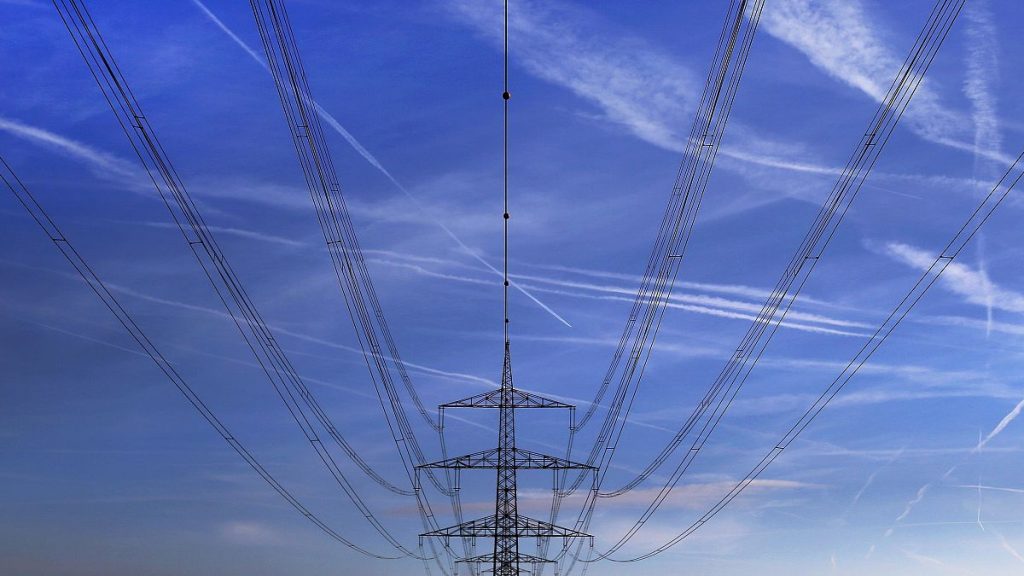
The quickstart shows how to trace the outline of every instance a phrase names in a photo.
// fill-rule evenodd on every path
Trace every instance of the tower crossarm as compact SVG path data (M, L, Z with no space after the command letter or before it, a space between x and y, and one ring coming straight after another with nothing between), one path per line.
M517 515L515 519L515 532L517 537L522 538L530 537L543 538L592 538L588 534L521 515ZM447 539L458 537L476 537L494 538L498 530L498 524L494 515L465 522L452 526L424 533L423 537L438 537Z
M515 388L512 392L512 405L505 407L522 408L557 408L574 409L573 405L547 398L520 390ZM455 408L502 408L502 394L500 388L450 403L440 405L440 409Z
M458 559L455 561L458 563L474 563L489 564L493 563L494 555L492 554L485 554L476 556ZM553 563L557 561L522 553L518 553L517 558L519 563L537 564L544 563Z
M512 453L514 466L519 469L552 469L556 470L571 469L591 470L596 468L586 464L523 449L515 448ZM445 469L496 469L499 465L499 458L498 449L495 448L450 458L418 466L418 468Z

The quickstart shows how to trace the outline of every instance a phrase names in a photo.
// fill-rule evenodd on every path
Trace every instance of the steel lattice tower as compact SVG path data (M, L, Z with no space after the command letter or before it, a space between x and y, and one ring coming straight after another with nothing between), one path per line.
M520 572L520 565L526 563L534 565L552 561L545 558L519 553L519 538L530 537L538 539L553 538L590 538L587 534L518 514L517 497L517 471L523 469L548 469L556 473L569 470L594 471L594 467L557 457L517 448L515 438L515 410L527 408L560 408L574 411L574 406L516 389L513 382L509 344L505 343L501 388L440 406L442 426L444 410L452 408L490 408L498 410L498 447L423 465L422 468L455 470L455 490L459 489L461 469L495 469L497 473L495 511L494 515L422 534L423 537L460 538L492 538L494 544L493 553L461 559L460 561L480 564L491 563L495 576L517 576Z
M493 562L495 575L518 574L518 538L516 532L516 522L518 518L516 470L515 463L515 411L513 403L513 388L509 347L506 342L504 357L500 393L498 444L497 455L498 461L496 491L494 554Z
M508 89L508 4L506 0L504 8L504 89L502 96L504 103L504 265L503 276L504 306L504 356L500 388L439 407L439 419L443 433L444 412L445 408L498 408L498 440L496 448L422 465L418 469L455 469L455 490L459 489L461 469L496 469L495 515L424 533L420 537L439 537L449 541L454 536L468 539L487 538L493 539L493 553L463 558L458 562L477 564L491 564L494 576L519 576L521 564L531 564L535 569L540 564L554 561L519 552L519 538L530 537L540 540L555 538L591 538L587 534L523 516L518 513L517 484L517 471L521 469L549 469L555 473L555 490L558 490L558 473L573 470L597 472L595 467L560 458L516 448L515 410L527 408L561 408L570 410L570 428L573 423L574 406L515 389L511 366L509 324L508 226L510 217L508 207L508 107L510 96Z

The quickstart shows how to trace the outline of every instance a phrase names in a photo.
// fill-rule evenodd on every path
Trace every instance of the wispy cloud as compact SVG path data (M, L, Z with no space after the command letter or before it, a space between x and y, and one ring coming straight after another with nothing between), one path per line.
M765 30L772 36L805 54L814 65L831 76L866 94L876 101L882 101L887 91L887 83L901 67L901 63L875 33L879 26L866 15L860 1L814 0L779 0L764 10L762 20ZM940 109L943 118L953 116L950 112ZM933 100L935 96L925 96L923 100Z
M202 11L204 15L214 23L220 30L226 34L254 60L264 68L269 70L267 65L262 56L249 46L202 2L199 0L193 0L193 3Z
M963 91L971 103L972 118L974 126L975 172L977 176L980 161L985 159L984 151L989 150L1000 152L1002 147L1002 141L998 117L998 103L994 84L999 80L999 64L997 40L997 32L990 6L988 0L979 0L968 3L963 12L967 20L965 30L968 41L966 53L966 76L963 86Z
M1020 488L997 487L980 484L974 485L953 485L953 487L975 490L975 489L989 491L1004 492L1018 494L1024 494L1024 489Z
M0 129L15 136L52 149L85 164L99 177L116 182L121 188L148 195L149 186L144 180L144 176L127 160L50 131L0 117ZM307 208L308 204L294 188L277 186L263 182L214 182L200 181L197 189L206 196L265 203L272 205ZM234 227L210 227L213 231L237 236L295 246L301 245L300 242ZM501 272L480 256L478 252L465 244L445 225L437 221L438 225L469 255L484 265L492 272L501 276ZM565 325L571 327L567 320L517 282L512 282L513 286L536 304Z
M698 84L691 71L641 38L616 31L615 35L605 33L606 23L602 22L589 10L555 1L541 2L527 0L516 3L516 9L509 14L509 40L512 58L530 74L567 89L598 108L602 119L620 125L638 138L669 150L682 150L685 142L686 114L692 109ZM476 30L495 47L503 46L502 12L500 3L471 0L451 0L445 4L452 17Z
M586 9L558 2L525 1L510 13L511 59L529 74L564 88L596 107L599 112L593 116L651 145L674 152L682 152L699 79L667 52L602 21ZM875 36L859 4L843 4L834 0L820 5L803 0L785 0L767 4L762 21L769 25L769 32L799 48L830 74L879 100L901 64ZM757 185L761 193L744 195L704 216L705 220L731 215L787 197L818 202L817 185L812 182L773 184L778 178L765 178L766 169L802 176L836 177L843 172L842 167L815 161L814 147L766 138L734 119L728 128L734 137L725 139L719 151L723 167L736 172ZM947 135L948 130L967 135L967 118L947 109L926 85L919 89L910 113L910 123L923 133L946 145L973 151L974 145ZM493 46L500 49L502 34L500 5L473 0L446 0L445 5L455 20L475 30ZM926 175L877 173L873 180L890 179L894 182L965 187L963 182L940 182L941 178ZM870 183L868 187L906 196L904 192ZM775 194L765 195L763 189L776 187ZM973 192L978 183L966 183Z
M926 566L939 567L947 567L947 564L936 558L919 553L904 549L902 551L904 555L918 563Z
M504 276L503 272L482 257L479 250L470 247L425 204L394 177L372 153L368 150L329 112L314 100L312 104L317 114L361 156L382 174L404 195L416 205L420 212L437 226L469 256L481 263L489 270L500 277ZM262 57L247 44L199 0L192 0L202 12L263 68L269 72L269 67ZM568 327L572 326L565 318L517 283L512 283L513 287L561 323Z
M975 450L980 451L986 447L989 443L1006 429L1021 413L1024 408L1024 399L1020 400L1011 411L1004 416L1001 420L984 438L980 440Z
M48 7L47 5L42 2L38 2L34 0L0 0L0 4L6 4L10 5L44 9Z
M371 153L332 115L315 100L312 104L317 114L368 162L399 188L404 188L380 162L375 156ZM269 73L270 69L263 56L251 47L202 2L198 0L192 1L210 21L211 21L258 64Z
M221 310L170 299L153 296L128 288L112 284L107 285L112 291L119 292L131 297L158 304L203 313L227 320L231 319L230 315ZM424 373L491 387L495 386L495 382L489 379L469 374L440 369L413 362L403 360L404 364L413 369ZM338 343L332 341L272 325L268 327L273 334L289 336L298 340L325 346L344 351L354 355L362 356L364 352L359 348ZM364 391L331 383L321 380L304 377L304 379L318 384L322 384L359 395L368 397L368 393ZM392 358L381 356L388 360Z
M107 287L113 292L138 300L168 307L195 312L231 322L231 316L224 310L174 299L151 295L119 284L107 283ZM413 371L490 388L497 387L494 380L467 373L452 371L403 360L404 364ZM339 343L326 339L274 325L269 325L269 330L274 334L289 336L297 340L344 351L356 356L362 356L363 352L360 348ZM35 325L81 339L90 341L138 355L145 355L136 349L122 346L76 332L70 331L33 320L23 320ZM370 392L306 376L299 376L305 381L366 397L371 397ZM186 348L190 352L253 368L260 368L259 364L224 355L214 354L198 348ZM74 274L41 267L29 267L19 263L0 259L0 264L11 266L25 267L77 282L80 278Z
M31 320L24 318L16 318L20 321L50 331L81 340L97 344L131 354L140 357L149 358L148 355L136 348L132 348L118 344L102 339L35 320Z
M979 439L978 443L970 452L968 456L976 454L986 448L988 444L1003 432L1024 410L1024 398L1016 404L984 438ZM921 502L932 488L936 482L928 482L919 488L912 499L905 505L903 510L884 534L886 538L892 535L898 525L906 519L917 505ZM940 478L937 482L944 482L967 460L965 459L951 466Z
M986 302L985 306L986 318L986 337L991 336L994 320L994 302L995 298L994 287L988 274L987 263L985 257L985 250L984 233L979 233L977 239L977 258L978 272L984 285Z
M957 485L956 487L961 488L976 489L978 493L978 506L977 523L981 529L987 533L992 533L999 541L1001 546L1006 552L1019 561L1024 562L1024 558L1014 546L1013 547L1003 534L995 530L988 528L982 523L981 508L982 490L1000 491L1020 494L1024 493L1024 489L1000 488L982 485L979 477L979 481L977 485Z
M33 126L9 119L0 117L0 129L14 136L48 148L65 156L84 163L99 176L105 179L115 179L135 190L140 190L144 183L142 174L131 162L78 141L55 133L39 127Z
M680 310L704 315L749 322L767 322L755 313L735 310L751 305L747 303L725 301L717 298L678 294L673 296L664 304L665 308ZM634 302L634 297L616 294L619 288L599 291L610 293L600 294L575 290L568 290L529 285L534 290L541 292L585 299L624 302ZM807 332L850 337L867 336L865 333L813 324L818 320L809 319L803 323L790 320L781 321L781 327ZM728 304L728 308L712 304L716 301ZM835 320L828 323L845 322L841 320ZM825 318L817 315L811 315L820 318Z
M1021 554L1016 548L1012 546L1005 536L1001 533L995 531L995 534L1000 541L1001 547L1006 551L1013 557L1024 564L1024 558Z
M862 497L873 484L875 480L880 473L902 457L905 452L905 447L899 450L889 459L871 473L861 487L855 494L844 514L844 518L857 505Z
M771 168L800 173L832 177L841 175L843 172L842 168L835 166L828 166L790 158L781 157L770 152L760 151L723 146L719 151L723 156L751 164Z
M915 319L916 322L941 326L953 326L981 330L988 332L994 332L1016 336L1020 336L1024 335L1024 324L1011 323L994 320L990 322L969 317L948 315L937 315L933 316L922 316Z
M59 327L47 323L18 316L17 320L57 333L77 339L90 342L137 356L148 358L150 357L139 349L126 346L80 332ZM256 369L261 369L259 364L226 355L213 353L203 349L170 345L169 347L224 362ZM219 311L146 296L139 293L108 285L113 291L118 291L130 296L145 300L150 300L156 303L199 311L216 315L224 315ZM372 397L369 393L327 381L309 377L303 377L304 381L368 398ZM76 280L77 276L55 272L53 273ZM178 364L175 360L172 364Z
M1000 310L1019 313L1024 312L1024 294L1004 288L992 282L986 274L965 264L953 261L945 270L939 283L948 290L964 298L965 302L986 307L990 306ZM907 244L896 242L891 242L885 245L885 253L894 259L921 271L926 270L932 263L937 255Z
M663 504L672 508L691 510L702 510L719 499L723 493L728 492L735 484L735 480L725 480L711 482L696 482L677 486L670 497ZM602 509L623 508L633 509L650 504L660 489L655 488L633 490L621 496L602 500ZM761 493L778 491L822 490L828 488L824 485L793 480L775 479L755 479L749 488Z
M767 7L762 17L764 28L770 35L803 53L811 63L830 76L858 90L877 102L884 100L890 79L895 77L902 64L889 47L884 44L876 31L880 27L865 13L862 3L858 1L825 0L818 2L807 0L780 0ZM939 103L936 94L925 85L916 94L913 106L919 119L913 121L919 131L932 138L945 136L950 126L964 125L963 119ZM922 119L931 116L927 123Z
M514 277L535 292L566 296L581 299L626 302L634 302L636 288L607 284L599 284L532 275L515 275ZM702 294L675 293L671 296L665 306L669 308L724 318L748 321L755 321L762 306L758 303L746 302ZM842 336L861 336L866 335L851 329L868 327L866 323L804 312L795 311L790 313L781 326L801 331ZM367 260L375 263L409 270L419 274L442 279L474 284L486 284L485 280L476 277L453 273L424 266L425 262L409 262L399 258L374 257Z
M969 398L1005 399L1009 393L1002 390L988 387L973 387L965 385L941 389L912 389L894 390L891 382L889 385L849 393L838 398L829 405L835 409L876 405L886 405L898 402L910 402L926 400ZM791 413L800 409L817 398L817 394L775 394L768 396L735 400L733 409L734 413L746 415L763 415L783 413Z
M861 92L877 102L882 102L890 82L902 65L894 50L883 41L878 31L882 26L868 15L860 1L823 0L781 0L766 7L762 19L765 29L769 34L804 54L812 64L830 76ZM917 91L907 111L906 125L916 134L927 141L982 156L1006 164L1012 161L989 142L986 147L978 147L974 139L969 137L970 121L966 116L943 104L933 82L925 81ZM983 87L976 82L970 89L974 95L983 98Z
M709 282L677 281L676 286L686 289L698 291L739 296L756 300L762 300L768 298L771 294L771 290L740 284L726 284ZM617 280L626 281L638 285L642 279L641 275L588 268L584 268L560 265L553 265L539 264L527 262L523 263L526 267L608 280ZM842 306L823 300L801 295L800 302L804 304L811 304L824 307L843 308Z
M723 479L714 481L694 482L678 485L663 505L666 509L687 510L701 510L717 500L735 484L735 480ZM782 492L792 492L828 489L826 485L783 479L755 479L748 488L755 493L763 494ZM634 490L614 498L603 499L601 508L605 511L634 510L650 503L658 491L656 488ZM551 497L551 490L526 490L520 489L520 507L548 507ZM482 510L493 509L493 502L480 501L473 503L466 502L465 507ZM582 499L583 494L577 493L565 505L571 506Z
M219 529L221 536L230 543L235 544L260 546L285 544L285 540L281 534L270 526L261 522L237 520L222 524Z
M981 488L981 478L979 474L977 497L977 513L976 520L979 527L982 531L986 531L985 527L982 521L982 508L983 496ZM979 437L980 435L980 429L979 431Z
M125 158L63 135L39 127L0 117L0 130L28 142L46 148L82 164L98 177L115 185L120 189L155 198L152 184L147 175L132 162ZM308 209L310 204L304 198L304 193L295 188L278 186L268 183L249 179L229 178L210 179L198 178L194 188L204 197L233 199L282 207Z
M441 369L403 360L405 366L423 373L484 386L488 388L497 387L497 382L491 379L471 374ZM299 340L324 346L354 354L362 355L363 351L359 348L342 344L329 340L277 327L273 327L274 332L293 337ZM393 361L390 357L381 356L386 360Z
M242 228L235 227L213 226L208 226L211 232L221 235L228 235L247 240L252 240L294 248L299 247L309 247L308 243L290 238ZM156 228L170 228L177 229L177 225L169 222L142 222L143 225Z
M913 510L915 506L921 502L932 488L934 484L930 482L919 487L914 496L905 504L902 512L898 515L889 528L885 531L884 536L886 538L890 537L895 531L896 527L908 517ZM956 469L956 465L943 475L943 479L947 478Z
M521 280L589 291L635 297L636 293L636 288L605 284L598 284L532 275L525 275L521 274L515 276ZM738 301L709 295L677 293L670 296L670 301L679 303L706 306L710 306L750 313L759 313L762 307L760 303ZM868 328L872 326L862 322L833 318L817 314L793 311L786 316L791 319L806 322L853 328Z

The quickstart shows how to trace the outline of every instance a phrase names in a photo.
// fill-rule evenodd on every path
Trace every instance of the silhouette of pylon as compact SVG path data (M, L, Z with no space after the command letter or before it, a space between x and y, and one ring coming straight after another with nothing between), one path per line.
M538 539L559 538L591 538L587 534L518 514L517 485L517 471L521 469L548 469L554 471L575 469L595 471L595 467L557 457L516 448L515 410L526 408L564 408L573 411L574 406L515 389L512 373L509 344L506 340L501 382L499 389L440 406L442 427L445 408L497 408L498 414L498 447L422 465L418 468L456 469L455 489L459 489L459 472L463 469L496 469L495 514L445 528L424 533L422 537L439 537L448 541L452 538L493 538L493 553L463 558L458 561L491 565L494 576L519 576L521 563L535 565L552 561L539 557L519 553L519 538L530 537Z

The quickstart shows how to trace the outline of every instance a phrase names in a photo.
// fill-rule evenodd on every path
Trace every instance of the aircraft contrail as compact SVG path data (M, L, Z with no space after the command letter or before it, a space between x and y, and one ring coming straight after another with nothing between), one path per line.
M380 172L400 191L408 198L436 225L440 228L465 252L497 275L503 277L503 273L488 262L475 251L468 246L449 228L435 216L429 210L421 201L404 186L347 130L327 111L315 101L312 103L318 115L333 129L352 146L355 151ZM237 35L200 0L193 0L194 4L216 25L262 67L269 72L269 68L264 59ZM510 281L510 285L516 289L567 327L573 327L568 321L517 283Z

